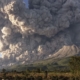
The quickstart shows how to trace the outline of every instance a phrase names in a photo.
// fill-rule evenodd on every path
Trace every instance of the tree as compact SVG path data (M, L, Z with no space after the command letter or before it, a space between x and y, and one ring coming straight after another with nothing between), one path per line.
M6 71L6 69L3 68L2 71L4 74Z
M6 69L2 69L3 75L4 80L6 77Z
M41 68L38 68L37 71L39 73L41 73Z
M49 77L48 76L48 71L45 71L45 78Z
M80 73L80 56L74 56L70 58L69 65L71 72L77 75L79 75Z

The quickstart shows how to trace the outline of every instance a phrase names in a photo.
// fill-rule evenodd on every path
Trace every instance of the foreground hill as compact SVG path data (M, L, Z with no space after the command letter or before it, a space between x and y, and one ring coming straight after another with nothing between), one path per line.
M31 64L25 65L16 65L9 67L9 70L15 70L19 71L30 70L35 70L40 69L44 71L44 70L53 71L59 70L60 71L64 71L65 69L65 71L69 70L68 63L70 58L69 57L67 58L63 58L55 59L53 58L40 61L35 62Z

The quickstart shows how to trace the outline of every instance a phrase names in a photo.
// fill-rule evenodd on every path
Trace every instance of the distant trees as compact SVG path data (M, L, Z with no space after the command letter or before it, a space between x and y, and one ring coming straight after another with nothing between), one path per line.
M71 72L77 75L80 75L80 56L74 56L70 58L69 65Z
M41 73L41 68L37 68L37 72L40 73Z
M6 71L6 69L3 68L2 71L4 74Z
M6 77L6 69L3 68L2 71L4 80Z
M48 76L48 71L45 71L45 78L49 77Z

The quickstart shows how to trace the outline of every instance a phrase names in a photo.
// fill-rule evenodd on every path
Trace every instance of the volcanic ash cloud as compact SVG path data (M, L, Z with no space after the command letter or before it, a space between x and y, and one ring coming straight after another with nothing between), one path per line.
M49 58L50 55L56 55L56 52L60 50L63 46L67 46L74 45L79 46L79 41L80 39L78 38L80 35L80 27L79 29L80 21L80 1L78 0L27 0L27 4L26 6L25 1L21 0L1 0L0 5L0 50L3 55L3 56L0 61L3 63L2 66L8 65L8 66L16 64L23 64L36 61L36 60L40 60L44 59ZM61 53L62 57L66 56L65 52L63 56ZM76 35L76 39L75 37Z

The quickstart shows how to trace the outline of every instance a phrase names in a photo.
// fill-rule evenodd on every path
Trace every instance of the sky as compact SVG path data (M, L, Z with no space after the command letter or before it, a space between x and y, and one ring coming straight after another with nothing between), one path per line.
M2 56L0 53L0 58Z
M24 0L24 4L25 2L27 9L28 7L28 0Z

